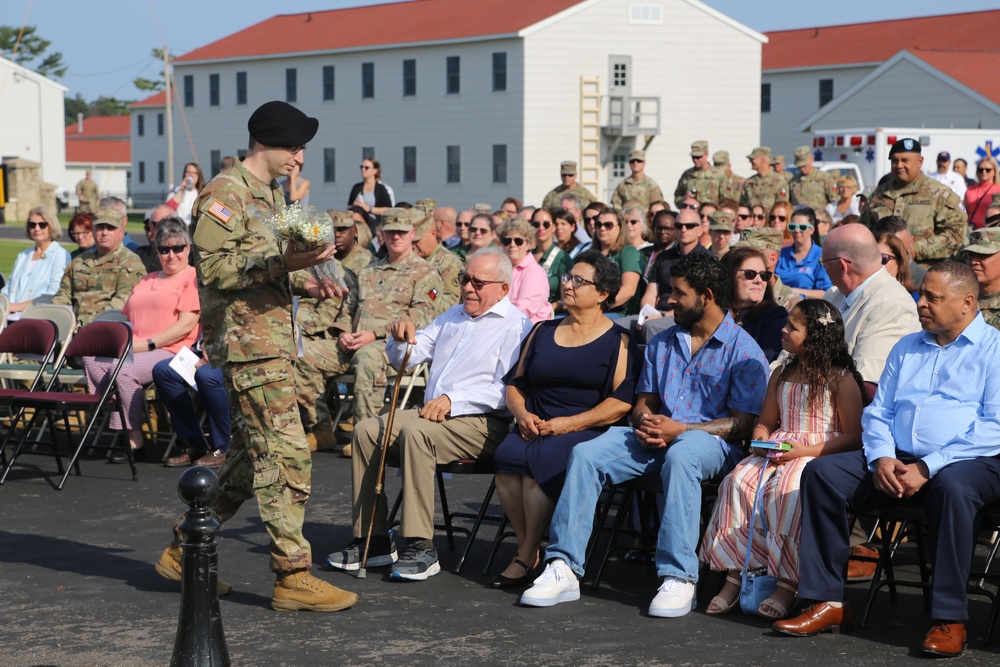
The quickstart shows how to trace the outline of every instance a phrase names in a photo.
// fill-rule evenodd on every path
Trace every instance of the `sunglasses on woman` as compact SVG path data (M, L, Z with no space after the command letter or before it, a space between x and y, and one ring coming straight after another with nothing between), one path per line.
M43 221L41 222L28 222L27 224L29 229L33 229L37 228L41 229L45 229L49 226L48 222Z
M698 210L699 206L700 205L694 204L682 204L678 206L679 210L687 209L694 210Z
M499 284L505 282L501 280L484 280L470 276L468 273L463 271L459 273L458 277L461 287L471 283L473 287L476 291L481 291L487 284Z
M772 222L776 221L785 222L788 220L787 216L771 215L768 218L769 221Z
M737 219L741 220L745 220L749 219L754 216L748 214L737 214Z
M805 232L813 228L813 225L805 223L791 223L787 225L788 230L792 232Z
M977 173L990 173L994 172L992 168L984 167L980 167L978 168L977 169Z
M540 222L535 221L530 223L533 228L537 229L541 227L545 229L549 229L552 225L552 223L548 221L544 221Z
M881 264L886 265L890 261L894 260L899 264L899 258L891 254L881 253Z
M766 216L763 214L753 214L752 217L757 220L764 220Z
M187 244L181 244L177 245L158 245L157 248L159 255L166 255L172 252L173 253L178 255L182 254L184 250L188 247Z
M489 227L470 227L469 231L470 235L474 234L481 235L485 235L490 233L491 231Z
M773 275L773 271L760 271L749 269L737 271L737 275L749 281L754 281L759 275L762 281L767 282L770 280Z
M525 239L518 237L502 237L500 240L502 245L506 247L513 244L519 247L525 245Z
M595 229L604 229L608 230L613 229L617 224L613 222L595 222L594 225Z

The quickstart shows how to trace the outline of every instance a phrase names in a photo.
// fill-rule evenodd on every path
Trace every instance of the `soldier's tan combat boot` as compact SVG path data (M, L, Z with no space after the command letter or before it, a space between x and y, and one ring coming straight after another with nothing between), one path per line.
M182 582L181 549L177 546L171 545L164 550L155 566L155 571L162 577L169 580L178 582ZM231 585L219 578L217 580L217 587L218 595L222 596L230 594L232 590Z
M307 442L309 443L310 451L327 451L335 449L338 444L330 421L326 420L313 427L307 435Z
M338 588L312 575L307 568L291 572L279 573L273 591L272 608L277 611L303 611L334 612L349 608L357 602L358 598L356 594Z

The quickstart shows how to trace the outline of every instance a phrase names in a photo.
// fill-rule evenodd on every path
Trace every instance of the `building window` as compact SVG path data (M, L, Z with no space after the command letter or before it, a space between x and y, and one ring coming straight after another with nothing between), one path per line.
M193 75L185 75L183 79L184 107L194 107L194 80Z
M833 79L821 79L819 82L819 106L823 107L833 99L834 93L834 83Z
M446 60L446 94L458 94L460 91L460 60L459 56L449 56Z
M416 63L415 59L407 59L403 61L403 96L416 96Z
M507 183L507 145L494 145L493 147L493 157L492 161L493 169L493 183Z
M138 179L139 183L145 183L145 162L141 161L138 164Z
M336 179L336 148L324 148L323 155L323 162L324 182L329 183L335 183Z
M297 70L294 68L288 68L285 70L286 88L286 102L297 102Z
M165 118L164 113L157 113L157 136L164 136L165 126Z
M493 88L493 92L501 92L507 90L507 52L498 52L492 54Z
M162 184L165 182L165 161L158 161L158 182Z
M375 147L367 146L362 148L362 160L368 159L369 160L375 159Z
M220 100L220 74L209 74L209 102L210 106L219 106Z
M623 61L621 61L612 63L612 87L617 88L628 88L628 63Z
M334 66L323 66L322 71L322 97L324 101L335 100L335 70Z
M635 25L663 25L663 5L646 3L633 3L629 5L629 23Z
M415 183L417 178L417 151L416 147L403 147L403 183Z
M447 183L460 183L461 177L461 162L460 145L447 146Z
M218 174L221 170L221 150L211 150L210 153L211 173L212 177Z
M611 176L616 181L625 178L627 170L626 168L628 155L624 153L617 153L612 157Z
M236 72L236 105L247 105L247 72Z
M144 114L137 114L137 136L144 136L145 131L144 124Z
M771 110L771 83L761 83L761 104L760 111L763 113L769 113Z
M362 63L362 99L369 99L374 98L375 93L374 70L374 63L370 62L366 63Z

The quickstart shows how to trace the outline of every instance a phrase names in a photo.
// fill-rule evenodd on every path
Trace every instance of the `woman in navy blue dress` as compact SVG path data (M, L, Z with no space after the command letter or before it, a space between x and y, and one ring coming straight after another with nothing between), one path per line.
M568 314L564 319L539 322L524 341L518 363L506 377L506 406L514 417L518 428L499 445L495 455L496 485L501 502L518 539L518 553L508 567L491 584L502 589L529 583L539 559L540 544L563 484L569 457L574 447L599 435L612 425L623 424L632 406L638 356L627 331L604 315L613 304L621 284L621 274L616 264L596 251L586 251L576 257L571 272L561 276L563 303Z

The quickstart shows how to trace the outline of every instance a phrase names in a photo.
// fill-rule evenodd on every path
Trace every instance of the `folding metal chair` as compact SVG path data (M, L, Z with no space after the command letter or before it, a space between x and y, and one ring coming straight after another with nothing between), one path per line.
M37 361L36 373L27 390L20 388L0 388L0 405L12 407L13 399L26 393L33 392L42 388L43 376L47 365L51 363L58 350L59 339L56 325L52 321L27 319L13 322L0 333L0 354L15 354ZM7 466L5 451L24 413L24 408L18 408L11 411L9 427L0 447L0 464Z
M21 320L47 320L55 323L58 333L58 341L59 345L55 358L50 360L49 364L57 364L61 361L68 343L72 336L76 325L76 318L71 306L65 305L45 304L39 305L32 304L22 312ZM37 363L24 363L11 360L7 363L0 364L0 380L7 382L32 382L38 371Z

